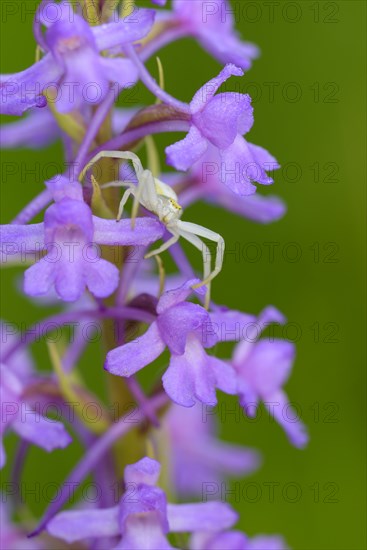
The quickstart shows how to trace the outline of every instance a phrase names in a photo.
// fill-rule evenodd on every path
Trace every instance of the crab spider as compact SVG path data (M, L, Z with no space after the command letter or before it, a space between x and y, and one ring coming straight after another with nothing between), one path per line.
M126 188L118 209L117 221L121 219L125 205L130 196L134 196L134 202L132 212L132 225L137 215L139 204L157 216L172 236L158 248L146 254L145 258L149 258L160 254L178 241L181 236L202 252L204 276L203 280L192 288L198 288L204 285L208 285L207 300L208 305L210 290L210 283L218 275L222 268L225 244L223 238L217 233L197 224L180 220L183 211L178 202L178 198L174 190L168 185L155 178L149 170L143 168L138 156L131 152L113 151L101 151L92 159L80 174L80 181L84 176L87 170L95 163L102 158L113 158L132 161L138 181L137 185L131 182L115 181L104 185L103 187L121 186ZM201 238L205 238L217 244L214 270L212 270L212 258L210 250Z

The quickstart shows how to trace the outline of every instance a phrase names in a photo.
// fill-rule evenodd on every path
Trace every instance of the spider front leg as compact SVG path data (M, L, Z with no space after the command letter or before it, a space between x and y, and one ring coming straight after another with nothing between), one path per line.
M122 198L120 202L117 216L116 220L117 222L121 220L123 213L124 208L127 201L130 196L130 195L134 193L134 189L131 187L129 187L124 193Z
M179 239L180 235L172 232L173 236L170 238L158 248L148 253L143 257L147 259L160 254L169 248L176 243Z
M82 181L87 171L96 163L103 158L107 158L125 160L130 160L133 164L136 173L138 178L143 172L143 168L140 160L138 156L131 152L127 151L100 151L90 160L80 173L79 177L79 181Z
M119 204L118 212L117 216L116 221L120 221L122 217L124 207L130 195L134 193L135 185L133 182L119 181L114 181L99 186L103 189L121 187L125 187L127 188L123 195L123 196Z
M120 187L124 187L128 188L131 187L131 188L135 187L135 186L134 182L132 182L116 180L116 181L109 182L101 185L100 186L101 189L114 188Z
M180 235L194 246L202 253L204 266L203 268L204 280L206 280L209 278L211 271L211 254L209 249L205 243L197 236L191 233L181 230ZM205 298L205 308L209 309L210 304L211 288L211 284L210 281L207 285L207 292ZM197 288L203 284L201 283L192 287Z
M177 226L181 236L190 242L202 252L204 268L204 280L193 286L194 289L206 285L208 286L208 291L206 297L206 306L209 307L210 297L210 283L219 273L222 269L225 245L224 239L217 233L197 224L186 222L179 220ZM215 263L215 267L213 271L211 271L212 257L208 246L202 241L200 236L217 243Z
M158 267L160 280L160 296L163 292L165 279L165 271L163 263L160 257L160 254L169 248L179 240L180 235L175 233L171 231L173 235L164 243L158 248L148 253L144 257L144 259L148 259L152 257L156 259Z

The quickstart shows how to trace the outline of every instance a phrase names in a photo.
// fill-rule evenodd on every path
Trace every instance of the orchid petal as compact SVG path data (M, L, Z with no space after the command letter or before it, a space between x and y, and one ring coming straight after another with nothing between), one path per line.
M127 219L123 219L119 221L104 219L93 216L94 232L94 241L99 244L110 245L121 245L125 246L136 245L147 245L159 239L163 236L165 229L163 225L155 219L147 218L136 218L134 228L131 227L131 220Z
M274 535L259 535L250 539L247 544L247 550L289 550L289 548L282 537Z
M216 386L216 378L215 373L209 367L210 360L206 354L200 342L195 335L190 335L187 342L185 354L178 356L172 355L169 366L162 378L164 388L166 392L173 401L178 404L187 407L193 406L197 400L210 405L215 405L217 401L215 388Z
M166 344L169 348L171 352L177 355L181 355L184 353L188 335L193 332L197 332L201 333L204 329L203 325L210 322L209 315L205 309L198 305L190 303L181 302L165 311L159 316L157 321L160 332Z
M100 51L115 47L120 45L134 42L143 38L149 33L154 23L155 15L155 11L150 9L144 9L140 8L120 21L107 23L106 24L93 27L92 30L97 46Z
M0 225L0 244L2 256L12 255L24 252L40 251L44 246L44 226L43 222L38 224L24 225L9 224L11 225Z
M162 295L158 303L157 308L157 313L161 314L170 308L186 300L193 292L192 286L200 282L199 279L191 279L178 288L173 289L166 292Z
M55 265L55 288L58 295L66 302L73 302L79 299L83 294L85 290L85 277L84 273L85 269L85 261L82 256L82 252L80 245L74 252L76 257L70 258L62 258ZM66 253L63 249L62 251L62 256Z
M221 33L221 39L218 40L218 30L206 30L204 29L199 39L203 47L208 51L221 63L232 63L246 71L252 66L252 60L260 56L260 49L253 43L241 41L236 35L234 30L232 35L226 34L223 36Z
M267 175L263 167L263 164L258 162L253 153L253 150L243 137L238 135L231 146L221 151L222 168L221 181L226 185L235 193L239 195L249 195L256 192L256 186L251 182L257 182L265 185L269 185L273 183L273 179Z
M144 334L135 340L124 345L114 349L108 353L106 358L105 369L112 374L120 376L128 377L152 362L163 353L165 346L155 321Z
M1 126L0 137L0 148L7 149L25 147L31 149L36 149L48 146L56 140L60 135L60 131L53 116L47 108L33 110L24 118Z
M194 96L190 104L190 108L193 115L194 114L203 109L208 103L212 99L219 88L226 80L232 76L243 76L243 71L239 68L232 64L227 64L218 75L209 81L203 86L202 86Z
M298 448L303 448L307 445L309 438L306 427L298 416L298 412L294 411L288 400L287 395L281 390L269 396L264 400L264 404L270 413L284 430L288 438L293 445Z
M134 464L128 465L125 468L124 479L126 484L132 483L139 484L143 483L149 485L156 485L159 478L161 467L159 462L148 457L145 457Z
M239 133L243 133L244 124L243 120L250 120L251 122L247 131L251 128L253 120L253 109L251 105L251 99L248 95L237 93L221 93L212 98L206 105L203 110L198 112L193 118L194 122L201 132L212 144L221 149L225 149L232 144Z
M42 416L37 412L31 413L29 410L25 419L19 417L14 421L12 423L12 428L22 437L49 452L58 448L64 448L70 444L71 438L61 422L51 420Z
M222 192L224 193L217 192L211 196L213 196L212 200L223 208L253 221L265 224L277 221L285 215L286 211L286 205L283 200L278 197L270 195L266 196L263 196L258 193L251 195L238 197L238 195Z
M206 140L195 126L191 126L189 131L185 138L171 145L166 148L167 163L173 166L178 170L186 171L204 154L208 146Z
M278 162L273 155L270 154L267 150L260 146L249 143L248 146L255 160L261 167L265 171L272 171L281 167Z
M99 298L105 298L111 295L117 288L119 280L119 271L117 267L111 263L101 258L100 258L94 263L90 263L86 266L85 271L86 284L92 294Z
M238 518L238 514L234 511L232 507L225 503L219 502L205 502L207 503L184 504L173 505L168 503L167 509L167 513L170 531L175 532L184 532L221 530L229 528L235 524Z
M139 78L138 71L133 62L128 59L116 58L100 58L100 66L103 68L105 76L113 85L119 84L118 92L121 92L125 89L130 88L135 85Z
M115 546L113 550L174 550L174 547L171 546L163 533L157 517L157 513L147 513L140 516L130 516L127 521L125 531L123 536L119 543Z
M227 394L234 395L237 393L237 376L235 371L232 366L228 363L224 361L213 356L208 356L208 368L210 368L215 375L216 379L216 387Z
M62 74L62 69L55 61L51 54L46 54L41 60L24 71L9 75L0 75L1 94L0 101L0 113L12 115L20 115L25 111L33 107L45 107L47 102L45 97L41 95L46 88L58 81Z
M47 530L50 535L70 543L93 537L111 537L120 535L120 527L118 518L119 512L119 507L117 506L112 508L91 510L79 510L62 512L51 519L47 526Z
M289 376L294 361L295 353L295 347L293 343L284 340L276 339L268 340L262 339L252 347L251 353L241 367L239 367L240 371L263 398L275 392L285 384Z
M210 313L210 317L213 329L217 335L219 341L224 342L237 341L242 338L246 331L246 327L256 321L256 316L232 310L228 310L227 308L220 309L220 308Z
M238 531L230 531L226 532L214 533L208 532L202 532L194 533L190 540L191 544L190 546L191 550L248 550L247 544L248 538L245 534ZM264 548L261 550L265 550L265 546Z
M50 290L55 281L56 275L56 269L54 263L48 260L46 255L46 257L35 264L26 270L24 276L24 292L31 296L39 296L47 294Z

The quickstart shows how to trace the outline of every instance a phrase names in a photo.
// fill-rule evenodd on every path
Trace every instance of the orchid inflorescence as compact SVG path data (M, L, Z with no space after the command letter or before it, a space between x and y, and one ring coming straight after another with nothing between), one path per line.
M253 221L267 224L282 217L286 209L280 198L258 194L256 184L272 185L271 172L280 167L274 157L260 146L249 143L245 137L254 122L250 95L218 90L231 77L241 77L260 53L256 46L239 39L227 0L173 0L169 10L164 0L153 0L154 10L118 0L79 0L75 2L42 0L33 20L38 56L35 64L19 73L1 76L1 113L23 117L2 127L1 148L25 147L36 150L62 138L68 170L51 178L10 224L1 226L2 264L20 265L27 260L22 291L38 305L58 304L62 311L39 322L43 337L57 328L78 325L74 339L66 346L58 342L47 345L52 372L36 370L29 348L36 338L33 327L18 335L16 328L4 320L1 325L1 436L13 430L20 438L13 478L19 483L30 443L50 452L70 445L78 438L86 450L66 481L64 487L82 483L91 474L101 491L93 505L82 500L72 509L60 511L69 499L66 489L48 506L38 523L27 510L13 523L17 500L2 494L0 548L81 548L100 549L283 550L287 545L281 536L258 535L252 538L233 528L239 517L230 505L203 495L203 485L219 483L227 476L241 476L257 470L261 460L257 451L218 440L211 412L217 403L217 390L236 397L246 415L254 416L261 400L295 447L304 448L309 436L296 414L291 421L281 411L292 409L283 388L290 374L295 355L294 343L279 339L260 337L270 324L285 324L285 317L270 305L257 316L218 305L211 299L210 285L220 279L225 249L223 236L216 232L214 218L209 229L186 216L185 209L195 201L206 200ZM192 37L223 66L219 74L201 87L187 104L165 91L162 65L158 58L159 84L144 65L162 47L184 37ZM88 345L84 330L91 319L97 323L103 335L104 379L110 396L107 404L87 386L77 366ZM118 96L141 81L156 99L152 105L134 109L117 106ZM184 137L166 148L166 162L178 172L161 173L154 135L180 131ZM202 253L203 270L196 274L182 246L180 237ZM159 368L147 368L148 390L135 375L165 353L166 366L161 377ZM212 349L221 342L236 342L231 359L217 358ZM101 412L96 422L83 415L83 405L92 404ZM56 421L47 415L47 405L55 402L63 413ZM165 260L169 253L177 271L166 276ZM1 467L6 463L6 453L0 439ZM102 369L99 358L89 368ZM71 420L70 405L76 401L77 405ZM43 212L43 222L31 222ZM137 412L136 422L129 422L132 412ZM110 413L117 403L118 415ZM179 503L188 498L197 502Z

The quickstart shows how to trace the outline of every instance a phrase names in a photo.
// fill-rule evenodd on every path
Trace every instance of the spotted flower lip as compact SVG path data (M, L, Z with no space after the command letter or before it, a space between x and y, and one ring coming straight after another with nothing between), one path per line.
M250 130L253 124L253 112L250 95L230 92L215 94L220 86L231 76L243 76L242 69L232 64L228 64L217 76L200 88L190 103L191 125L189 132L185 138L166 148L167 162L178 170L186 171L205 156L209 147L219 156L223 183L237 195L249 195L256 192L256 187L252 182L257 182L264 185L269 185L273 183L273 179L267 175L266 171L280 168L274 157L261 147L249 143L241 136Z
M229 394L236 394L236 384L233 370L229 365L217 358L206 353L204 348L213 347L219 339L211 327L211 321L208 312L201 306L185 301L192 292L192 286L199 281L194 279L185 283L182 287L164 293L157 304L157 320L151 324L145 334L133 341L116 348L108 353L105 364L105 369L111 373L120 376L129 377L149 364L159 357L167 346L171 354L170 364L162 379L165 391L174 402L185 407L192 407L196 401L213 405L217 404L216 387Z
M72 511L63 512L54 517L48 524L47 529L49 533L70 543L88 538L119 537L119 542L114 546L114 550L167 550L173 548L169 543L166 537L167 533L182 532L195 532L201 530L215 530L229 528L237 521L237 515L228 504L219 502L174 505L168 504L164 491L156 486L160 471L160 464L155 460L145 457L138 462L127 466L125 470L125 483L128 489L117 507L100 510ZM134 492L134 498L131 497L131 488Z
M81 17L75 13L70 21L70 11L64 7L60 16L54 23L42 16L41 21L47 27L43 43L47 50L43 58L29 68L19 73L0 76L0 112L4 114L19 115L33 107L44 107L47 102L42 93L49 87L56 88L56 107L61 112L68 112L87 103L95 104L101 102L108 92L111 82L117 84L120 88L132 86L137 81L138 73L131 61L120 57L105 57L99 53L124 44L136 42L148 34L154 22L155 12L149 9L139 9L134 20L126 21L122 20L92 27Z

